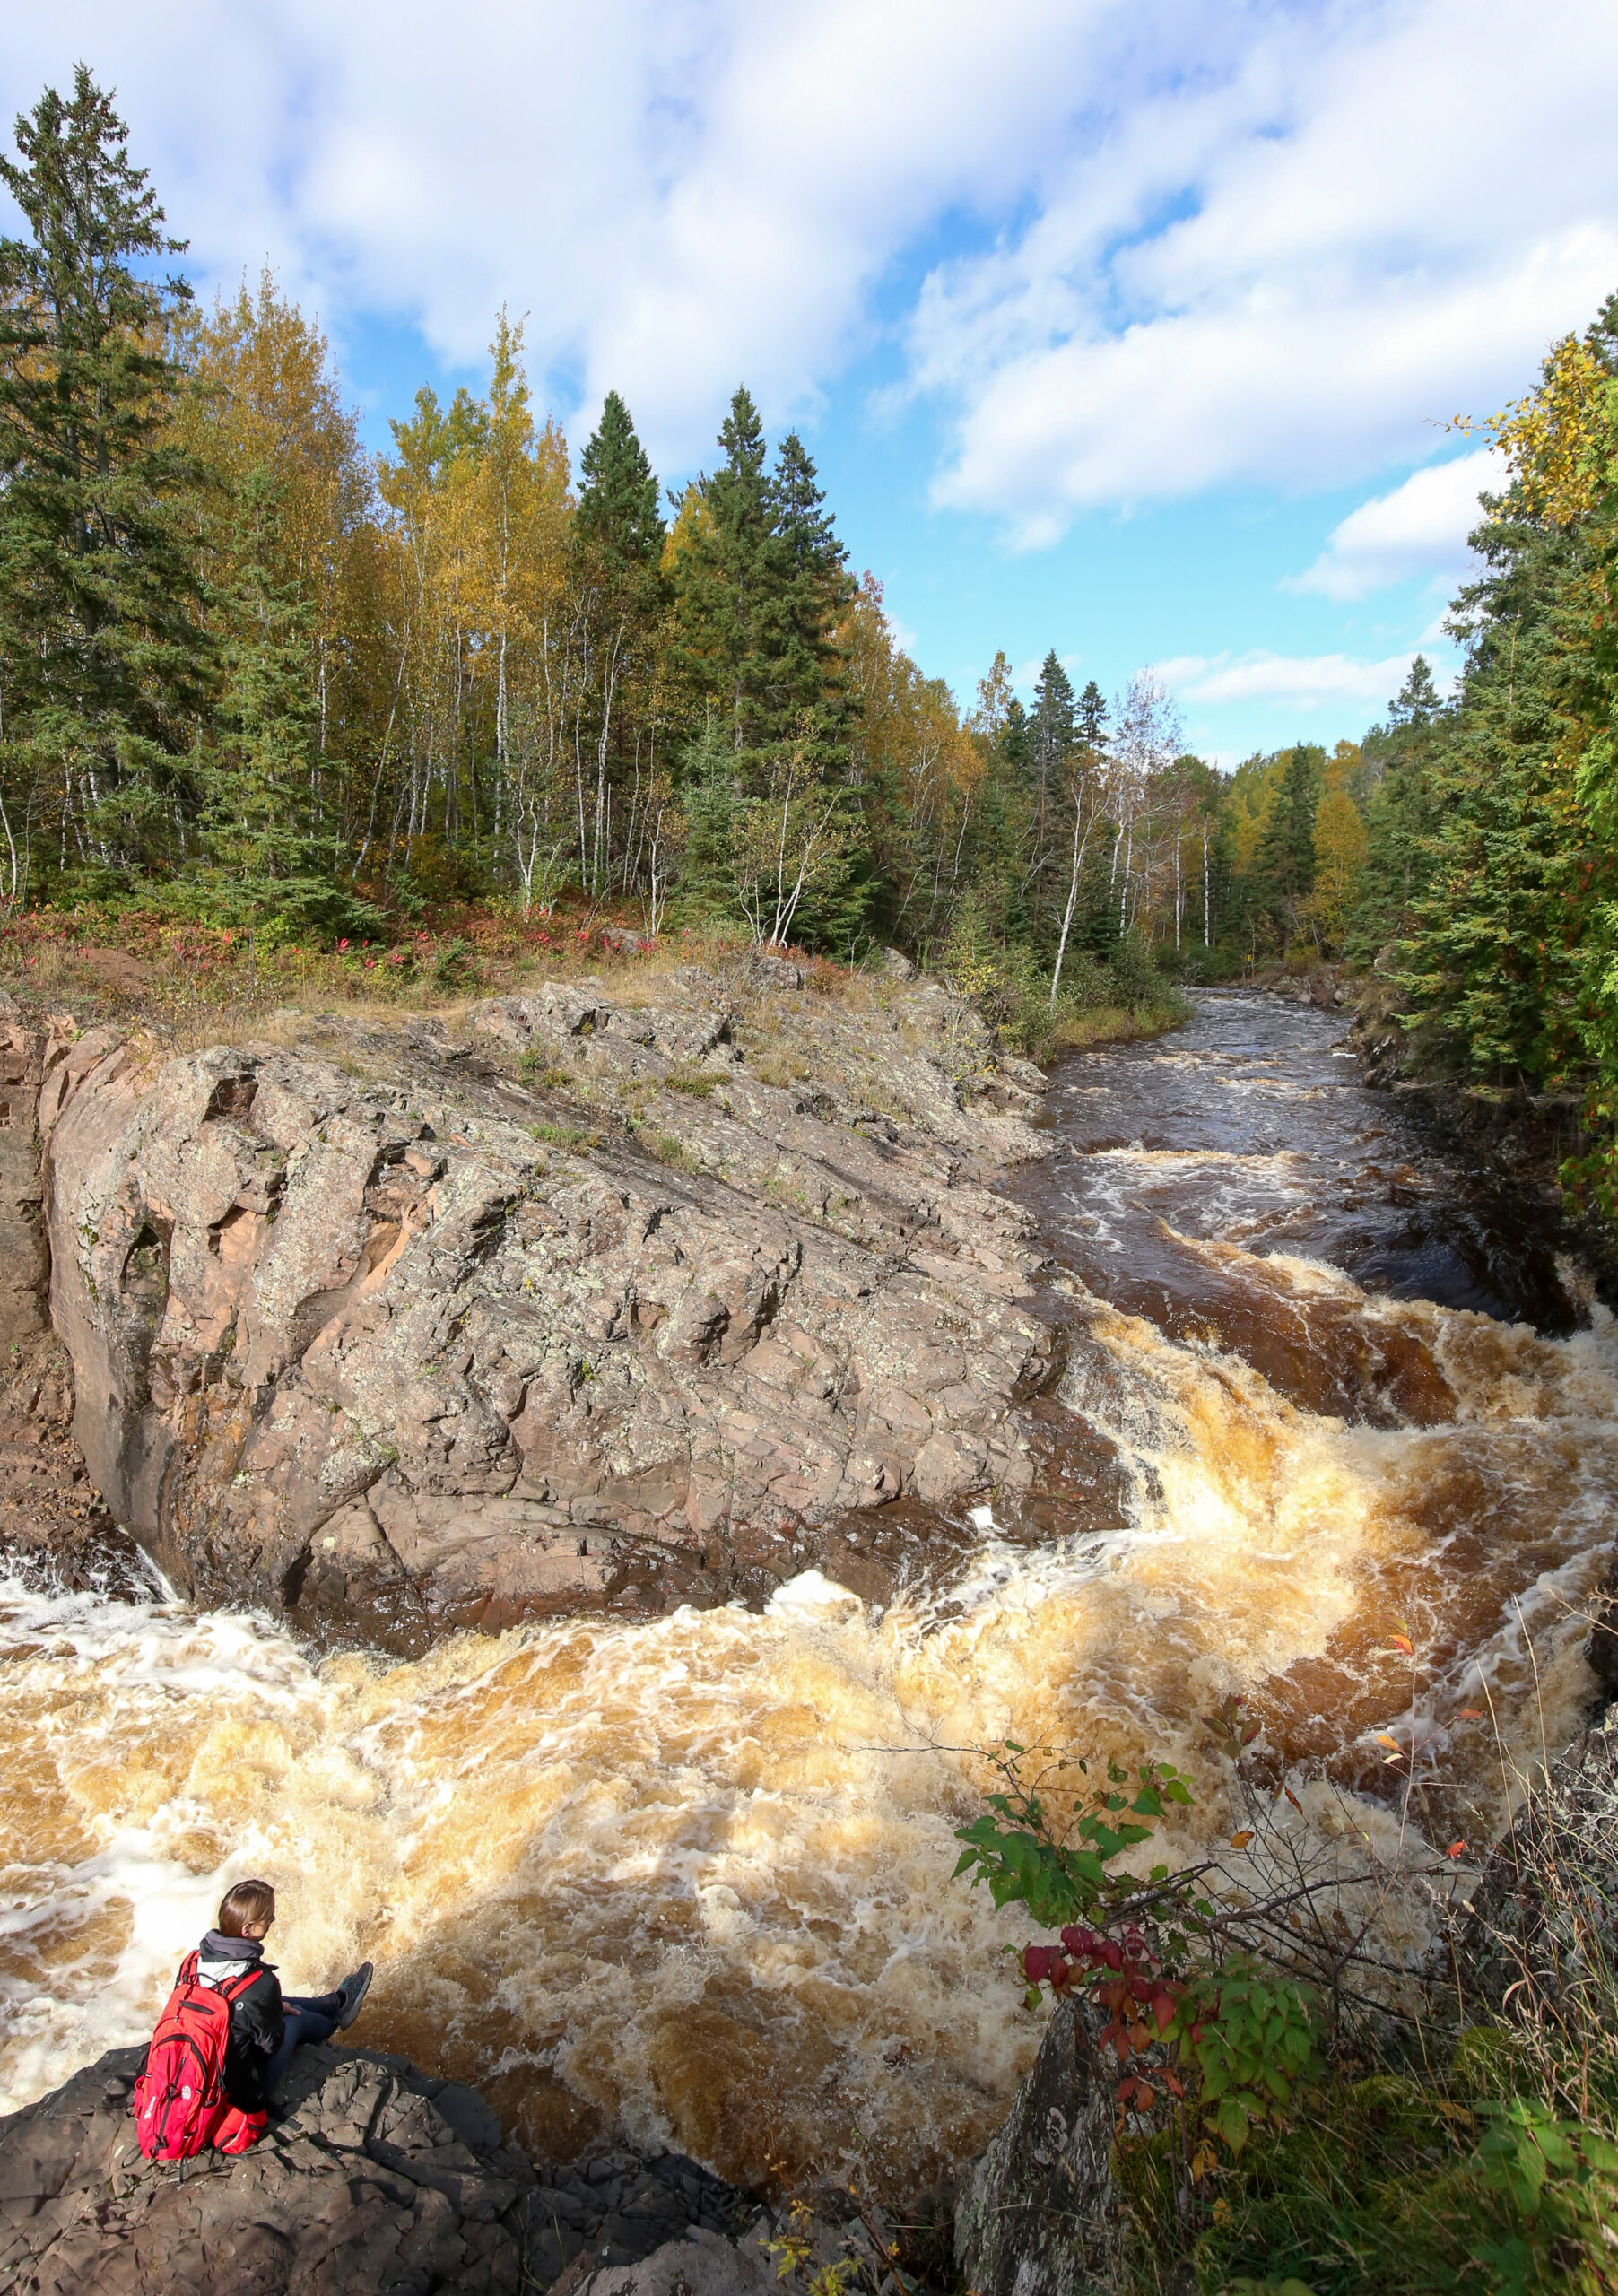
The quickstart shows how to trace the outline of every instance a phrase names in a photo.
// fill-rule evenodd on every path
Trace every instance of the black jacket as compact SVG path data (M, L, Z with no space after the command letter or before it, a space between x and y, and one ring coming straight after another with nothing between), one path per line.
M264 2081L272 2057L282 2044L285 2028L282 1992L274 1966L263 1962L263 1940L225 1936L211 1930L198 1946L198 1978L204 1982L218 1985L238 1977L248 1967L257 1968L255 1979L231 2002L231 2026L223 2071L225 2092L231 2104L246 2112L263 2112L267 2104Z

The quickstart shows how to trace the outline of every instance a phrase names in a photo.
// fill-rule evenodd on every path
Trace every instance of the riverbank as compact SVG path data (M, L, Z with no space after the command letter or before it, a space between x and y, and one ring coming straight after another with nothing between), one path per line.
M1549 1095L1467 1086L1451 1074L1432 1074L1399 1019L1400 995L1393 982L1374 970L1344 980L1352 1018L1349 1039L1369 1083L1413 1105L1437 1137L1479 1168L1492 1171L1542 1211L1563 1220L1569 1241L1608 1301L1618 1300L1618 1225L1572 1183L1594 1144L1583 1126L1584 1095L1577 1092Z
M908 2203L976 2157L1002 2121L1040 2037L1005 1972L1028 1924L949 1879L1005 1738L1132 1763L1167 1756L1191 1781L1164 1854L1190 1863L1238 1831L1213 1716L1242 1698L1296 1855L1325 1855L1346 1809L1379 1851L1487 1839L1501 1822L1500 1774L1575 1732L1594 1692L1579 1624L1618 1488L1618 1361L1610 1328L1534 1239L1359 1080L1331 1014L1240 992L1202 998L1187 1030L1030 1074L925 982L869 984L867 1008L766 978L743 1001L630 1002L605 976L450 1019L326 1022L317 1041L184 1054L83 1036L41 1046L49 1196L83 1317L124 1414L114 1465L136 1494L167 1430L158 1500L207 1475L242 1535L192 1602L146 1584L8 1585L0 1602L0 1763L27 1785L7 1816L19 1909L0 1946L0 2083L21 2102L145 2031L175 1962L247 1856L282 1887L284 1981L303 1990L369 1957L396 1980L369 2011L380 2048L483 2090L531 2159L580 2163L619 2142L697 2157L738 2187L860 2170ZM406 1614L397 1580L347 1636L329 1625L378 1552L320 1545L361 1518L342 1478L366 1471L363 1507L393 1552L399 1488L462 1558L556 1570L548 1587L502 1581L521 1613L457 1621L448 1574ZM900 1486L742 1549L752 1442L771 1440L795 1476L850 1458L883 1394ZM622 1506L618 1552L673 1557L611 1585L612 1539L523 1481L541 1432L582 1429L572 1508ZM671 1538L645 1431L666 1428L689 1502L711 1433L727 1504L700 1548ZM758 1326L723 1273L763 1234L798 1245ZM227 1473L215 1464L234 1424L207 1399L236 1363L271 1390ZM1026 1466L924 1494L935 1432ZM325 1508L300 1581L265 1567L276 1509ZM555 1330L559 1383L515 1360L512 1338ZM841 1387L784 1334L851 1343ZM667 1418L615 1404L615 1349ZM1418 1908L1387 1950L1419 1958L1432 1942ZM1013 1340L1043 1368L1026 1387L1004 1375ZM360 1421L369 1390L393 1397L386 1432ZM717 1303L688 1319L652 1278ZM352 1260L318 1261L320 1237L348 1232ZM53 1163L78 1109L73 1170ZM842 1302L812 1328L799 1301Z

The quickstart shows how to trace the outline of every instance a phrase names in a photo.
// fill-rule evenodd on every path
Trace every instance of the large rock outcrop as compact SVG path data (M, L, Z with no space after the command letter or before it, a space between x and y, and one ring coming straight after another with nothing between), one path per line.
M965 2285L981 2296L1102 2296L1117 2284L1108 2267L1116 2254L1117 2231L1111 2159L1115 2117L1114 2083L1092 2043L1079 2005L1064 2000L1054 2009L1033 2067L1019 2089L1006 2120L971 2171L956 2206L955 2257Z
M1037 1266L1025 1214L982 1184L991 1166L1044 1147L1027 1121L1039 1072L996 1061L979 1025L933 984L888 985L866 1011L802 992L736 1006L693 975L662 1006L628 1006L592 982L559 984L477 1007L456 1034L422 1021L364 1033L333 1023L317 1048L218 1048L165 1060L137 1039L91 1030L49 1069L39 1095L54 1322L77 1371L77 1431L96 1489L178 1583L204 1599L262 1602L409 1649L445 1625L500 1625L529 1613L748 1596L817 1560L825 1526L905 1493L933 1506L1029 1480L1014 1412L1060 1371L1061 1337L1028 1304Z
M744 2201L692 2162L671 2154L649 2164L629 2155L604 2156L582 2171L535 2167L503 2141L497 2118L475 2090L422 2075L403 2058L328 2046L300 2052L285 2082L283 2116L249 2153L230 2160L209 2152L179 2169L144 2162L135 2145L130 2096L142 2050L114 2051L47 2097L0 2122L0 2288L26 2296L422 2296L450 2289L464 2296L512 2296L547 2289L576 2264L588 2273L624 2267L666 2252L691 2258L687 2286L745 2296L762 2282L755 2252L740 2272L731 2239L749 2215Z
M44 1218L37 1111L41 1086L70 1051L75 1031L65 1013L30 1014L9 994L0 990L0 1546L14 1560L43 1560L58 1580L79 1578L86 1567L102 1575L121 1544L91 1483L71 1430L74 1389L68 1353L48 1324L48 1258Z

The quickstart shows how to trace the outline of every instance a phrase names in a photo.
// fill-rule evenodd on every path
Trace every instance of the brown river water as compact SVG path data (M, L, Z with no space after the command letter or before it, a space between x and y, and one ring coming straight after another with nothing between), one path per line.
M1593 1693L1581 1619L1618 1494L1618 1341L1544 1221L1471 1178L1359 1080L1327 1015L1229 994L1174 1037L1070 1062L1048 1095L1055 1154L1017 1180L1059 1268L1052 1300L1074 1329L1068 1372L1031 1424L1045 1489L1002 1523L963 1514L939 1544L950 1565L877 1608L810 1572L758 1613L736 1607L456 1638L417 1664L314 1654L264 1617L189 1609L157 1586L64 1595L0 1578L0 2109L13 2109L102 2048L139 2038L228 1881L257 1871L279 1887L274 1951L289 1989L330 1984L363 1954L380 1972L358 2038L479 2083L533 2145L574 2152L609 2133L692 2152L737 2180L827 2166L861 2147L911 2187L982 2145L1038 2039L1000 1950L1030 1930L952 1880L954 1829L979 1807L981 1748L1002 1739L1180 1761L1198 1788L1172 1847L1191 1853L1232 1823L1204 1716L1234 1690L1265 1723L1258 1753L1283 1822L1315 1837L1352 1827L1378 1848L1488 1838L1521 1775L1574 1733ZM1422 1913L1389 1915L1389 1951L1422 1950ZM1379 1731L1414 1753L1387 1765Z

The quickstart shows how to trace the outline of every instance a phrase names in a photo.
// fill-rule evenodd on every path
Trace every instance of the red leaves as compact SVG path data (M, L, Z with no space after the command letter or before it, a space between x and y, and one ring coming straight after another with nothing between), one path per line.
M1034 1986L1048 1981L1058 1993L1070 1980L1073 1971L1062 1952L1057 1948L1031 1946L1025 1950L1022 1958L1023 1971L1028 1982Z
M1463 1839L1457 1839L1448 1846L1444 1855L1448 1858L1454 1860L1461 1857L1466 1849L1468 1844Z
M1023 1950L1021 1967L1029 1986L1028 2006L1037 2006L1039 1987L1048 1984L1057 1996L1088 1981L1092 1999L1108 2013L1108 2021L1098 2037L1099 2046L1115 2051L1120 2067L1162 2043L1173 2023L1186 1988L1163 1971L1144 1934L1132 1924L1118 1941L1082 1925L1069 1925L1061 1931L1061 1946L1031 1945ZM1132 2075L1118 2087L1120 2106L1135 2097L1135 2109L1147 2110L1161 2092ZM1173 2074L1162 2068L1160 2087L1184 2100L1185 2092Z
M1099 2044L1103 2049L1109 2045L1115 2049L1120 2063L1126 2062L1130 2055L1131 2043L1128 2032L1121 2022L1115 2018L1098 2036Z

